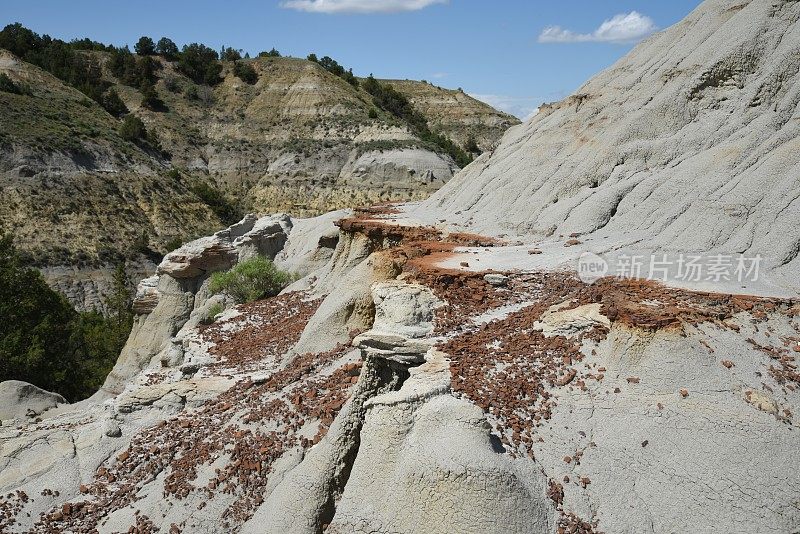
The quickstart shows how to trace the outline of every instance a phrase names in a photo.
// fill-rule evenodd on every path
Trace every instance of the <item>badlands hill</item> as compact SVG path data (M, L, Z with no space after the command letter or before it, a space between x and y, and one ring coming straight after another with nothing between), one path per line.
M415 211L414 216L428 223L445 218L457 227L481 232L526 236L526 240L552 241L576 238L599 253L623 246L660 253L695 252L760 255L774 275L774 285L800 290L800 227L796 222L800 214L800 75L800 32L797 2L706 2L678 24L654 36L564 100L540 107L540 112L524 126L509 131L498 149L484 156Z
M14 232L16 243L45 274L49 282L66 294L80 308L96 306L112 264L129 257L129 270L138 279L154 269L152 261L181 242L227 226L215 199L220 198L237 210L267 213L282 211L301 216L389 200L422 199L448 181L459 167L442 149L418 138L401 119L375 106L372 95L308 60L267 56L239 62L251 65L258 79L251 85L233 74L233 61L223 61L222 82L213 87L198 85L178 71L175 63L157 57L155 93L163 104L156 112L144 106L142 91L124 84L109 71L110 52L79 51L98 62L103 82L116 91L128 110L156 134L161 150L120 137L120 121L82 93L48 73L0 49L0 72L29 90L29 95L0 91L0 230ZM490 149L508 127L520 122L462 93L412 81L391 82L426 119L432 132L448 137L460 148L473 141L480 150Z
M2 399L15 399L0 427L0 530L11 532L481 533L798 532L800 528L800 372L800 300L790 277L799 274L790 246L797 226L783 215L797 208L796 147L798 68L786 70L800 50L800 2L706 0L686 20L646 41L581 91L529 123L507 132L497 149L470 165L430 201L301 219L280 215L247 218L221 232L183 245L162 260L155 275L139 284L135 329L107 381L95 397L75 406L16 382L0 384ZM778 253L760 281L708 280L703 291L635 277L580 278L574 260L581 251L650 250L745 252L765 249L770 242ZM208 275L259 253L304 276L276 297L238 306L208 292ZM724 215L733 190L742 207L735 225ZM499 210L494 195L511 205L519 194L533 208ZM580 124L572 120L594 101L608 102ZM227 310L203 325L213 306L223 303ZM684 241L677 228L691 229L699 239ZM604 196L611 199L602 218L598 206ZM641 108L641 121L627 103Z

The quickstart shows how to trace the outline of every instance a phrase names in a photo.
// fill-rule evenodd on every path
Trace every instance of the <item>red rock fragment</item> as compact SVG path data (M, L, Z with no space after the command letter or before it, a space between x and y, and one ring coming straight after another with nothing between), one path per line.
M681 397L685 398L688 397L689 393L688 390L684 389L680 389L679 394L680 392Z
M721 363L723 366L729 369L734 366L733 362L729 360L722 360Z

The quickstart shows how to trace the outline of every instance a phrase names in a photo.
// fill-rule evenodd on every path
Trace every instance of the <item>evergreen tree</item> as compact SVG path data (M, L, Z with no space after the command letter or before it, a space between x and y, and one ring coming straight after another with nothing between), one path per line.
M216 51L204 45L196 43L184 46L178 62L178 70L198 84L215 85L221 81L219 75L222 69L222 65L218 61L219 57Z
M141 119L140 119L134 115L127 115L120 126L119 135L125 140L133 142L141 141L147 139L147 131L145 126Z
M134 47L135 53L142 56L155 55L156 51L156 47L154 42L151 38L146 36L142 36L138 41Z
M115 363L130 331L132 320L130 287L123 269L117 269L113 278L112 291L107 302L112 316L108 319L96 311L77 313L62 295L49 288L38 270L24 266L10 235L1 235L0 240L0 315L3 319L0 323L0 380L22 380L62 395L72 402L88 397L97 390Z
M467 141L464 148L466 152L473 154L480 154L481 150L473 136L470 136Z
M234 65L233 71L235 75L245 82L252 85L256 83L258 79L258 76L254 68L249 64L245 63L241 61L237 61Z
M51 290L37 270L24 267L9 235L2 235L0 239L0 335L0 381L15 379L33 383L46 389L54 389L65 382L72 370L64 363L69 359L70 349L68 342L70 335L70 324L77 316L63 296Z
M124 103L120 98L115 89L111 88L103 96L101 104L110 114L116 117L120 117L128 113L128 110Z
M166 37L162 37L158 42L156 46L156 52L160 55L166 59L170 61L175 60L178 56L180 52L177 46L173 41Z
M224 46L222 46L222 50L220 56L222 60L227 61L239 61L242 57L240 51L232 48L227 48Z
M117 337L125 332L129 332L133 320L131 284L126 273L124 263L120 263L116 267L112 277L112 285L110 293L105 297L105 303L108 310L110 320L115 328Z
M161 111L165 109L165 105L158 95L153 84L149 81L145 80L140 87L140 91L142 94L142 104L144 107L153 111Z
M6 73L0 73L0 91L16 94L21 94L19 87L10 79Z

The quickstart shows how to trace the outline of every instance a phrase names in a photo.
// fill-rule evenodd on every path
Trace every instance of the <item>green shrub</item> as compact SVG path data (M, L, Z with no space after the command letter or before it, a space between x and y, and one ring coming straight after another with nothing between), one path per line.
M173 251L183 245L184 241L181 237L175 237L170 239L165 243L164 247L168 253Z
M269 259L259 256L241 262L227 272L217 272L212 275L209 290L215 294L225 292L238 303L244 303L276 295L284 288L292 282L295 278L292 274L279 270Z
M467 153L474 154L480 154L481 150L473 136L470 136L465 144L464 149Z
M153 111L165 111L166 107L163 101L159 97L153 84L148 81L144 81L139 89L143 97L142 100L142 106Z
M16 94L20 94L20 90L18 86L8 77L6 73L0 73L0 91Z
M184 93L187 98L191 100L198 100L199 98L198 90L197 86L193 85L191 85L186 88Z
M241 209L220 191L214 187L204 182L198 182L190 187L190 191L200 198L220 219L223 223L232 224L240 220L242 216Z
M4 73L0 73L0 91L21 95L32 96L32 89L27 84L21 83L16 83L12 80Z
M214 322L216 316L225 311L225 306L221 303L215 303L209 308L205 316L201 320L201 324L210 324Z
M233 71L235 75L245 82L251 85L255 84L258 80L258 76L254 68L250 65L241 61L237 61L234 65Z
M128 113L128 110L126 106L119 96L115 89L111 88L103 95L101 103L102 106L107 112L116 117L120 117Z
M169 77L164 79L164 85L167 90L173 93L180 93L180 87L176 79L171 77Z
M133 142L144 140L147 138L147 130L142 120L133 115L127 115L120 126L119 135L125 140Z
M258 57L281 57L281 53L276 49L274 47L269 51L263 51L258 54Z
M368 117L371 119L376 119L379 117L375 108L371 108L368 113Z

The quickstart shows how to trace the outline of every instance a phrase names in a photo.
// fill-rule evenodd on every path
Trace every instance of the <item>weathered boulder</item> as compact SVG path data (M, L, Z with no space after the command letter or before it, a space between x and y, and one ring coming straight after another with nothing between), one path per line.
M186 279L195 278L210 272L228 269L234 265L238 258L238 252L231 242L217 235L204 237L183 245L165 256L157 270L157 274L166 274L176 279Z
M40 415L47 410L55 407L60 404L68 403L61 395L46 391L32 384L16 380L0 381L0 420Z

